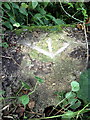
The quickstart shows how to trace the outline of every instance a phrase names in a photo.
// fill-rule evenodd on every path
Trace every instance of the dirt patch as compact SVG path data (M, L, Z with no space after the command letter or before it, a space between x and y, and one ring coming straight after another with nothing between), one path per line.
M30 99L34 101L35 103L33 110L34 112L38 112L43 113L44 109L48 106L55 105L59 102L54 94L56 92L68 91L70 88L70 82L74 80L79 80L79 77L82 71L85 69L86 65L86 45L84 37L84 34L81 32L75 31L75 29L69 28L69 27L62 30L64 31L60 32L51 32L37 31L31 32L27 31L18 36L15 33L9 32L6 33L4 41L5 41L9 44L9 48L3 48L2 51L2 89L6 91L6 94L4 94L5 97L9 97L14 95L17 92L21 85L20 80L25 82L28 83L31 88L32 91L37 81L34 76L37 76L45 80L42 84L38 84L36 91L30 96ZM68 43L70 45L66 47L66 48L60 51L63 46L65 48L64 43ZM46 42L49 38L52 40L52 44ZM36 47L40 48L39 50L35 49L32 49ZM8 104L11 100L5 102ZM38 51L43 49L43 52ZM55 56L51 58L50 55L51 55ZM56 51L57 53L59 54L55 55ZM48 55L44 54L46 52ZM57 52L59 50L60 52Z

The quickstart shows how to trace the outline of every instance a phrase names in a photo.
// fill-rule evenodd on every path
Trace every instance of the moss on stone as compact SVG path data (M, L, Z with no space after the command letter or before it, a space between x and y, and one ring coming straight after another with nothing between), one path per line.
M48 32L52 31L50 32L57 31L63 31L61 30L65 27L73 27L71 28L75 27L74 23L73 25L67 24L63 24L65 25L61 25L51 26L21 26L21 28L19 29L14 30L14 32L18 35L22 33L23 32L25 32L25 30L32 32L37 30L44 31L50 31Z

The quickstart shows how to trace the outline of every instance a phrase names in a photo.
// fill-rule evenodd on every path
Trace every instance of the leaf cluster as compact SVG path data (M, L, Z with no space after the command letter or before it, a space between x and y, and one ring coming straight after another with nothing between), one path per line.
M12 29L24 26L42 26L48 25L49 26L64 24L70 23L69 24L73 22L73 18L72 19L67 16L62 9L59 2L56 3L52 2L39 2L35 1L37 2L0 2L0 7L2 10L2 17L1 15L2 21L2 25L6 27L7 29L14 30ZM66 11L73 17L74 17L78 18L83 21L87 19L88 15L87 10L88 9L85 3L78 2L74 3L66 2L68 3L62 3L63 6ZM75 20L74 22L76 22Z

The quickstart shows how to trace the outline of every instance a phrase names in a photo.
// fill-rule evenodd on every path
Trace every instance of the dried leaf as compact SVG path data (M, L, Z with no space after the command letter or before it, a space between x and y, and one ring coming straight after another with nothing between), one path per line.
M21 118L24 114L25 110L25 108L20 106L20 107L17 108L16 113L18 113L18 114Z
M28 103L28 107L31 109L33 109L35 106L35 101L31 101Z

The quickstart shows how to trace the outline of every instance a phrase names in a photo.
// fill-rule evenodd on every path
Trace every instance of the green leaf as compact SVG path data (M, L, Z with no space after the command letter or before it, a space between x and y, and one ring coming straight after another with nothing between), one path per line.
M80 87L78 82L76 81L72 81L71 83L72 91L76 92L79 91Z
M32 2L32 6L34 10L37 6L38 4L37 0L36 2Z
M20 24L19 23L14 23L13 26L18 27L16 28L20 27Z
M66 92L65 98L70 99L72 99L76 97L76 94L72 92L68 92L67 94Z
M29 103L29 96L28 95L24 95L18 98L21 103L25 106Z
M4 5L9 11L11 9L8 3L4 3Z
M20 7L19 11L21 11L19 12L26 16L28 16L28 14L25 8L21 7Z
M39 13L36 14L32 17L37 18L42 18L42 15Z
M78 93L78 97L82 99L82 100L86 102L90 102L90 69L86 70L85 71L81 73L79 82L80 86L80 89Z
M73 8L74 7L72 3L68 3L69 7L67 8Z
M54 17L53 21L58 25L63 24L65 24L63 20L59 19L55 19Z
M25 88L30 89L30 87L27 83L23 82L22 81L22 86Z
M67 111L64 115L63 113L63 118L69 118L70 119L75 117L76 115L76 113L71 111Z
M36 76L34 77L36 78L38 82L43 83L44 81L44 80Z
M15 17L10 17L10 22L13 24L16 22L14 18Z
M46 16L52 19L54 19L54 17L52 15L48 14Z
M69 103L72 105L70 108L74 109L74 110L80 107L81 105L81 101L77 99L75 99Z
M21 7L26 8L28 8L28 5L25 3L21 3Z
M42 8L38 7L38 11L43 15L47 14L45 13L47 12L43 9L45 8Z
M17 3L13 3L12 1L11 5L12 3L13 8L19 9L19 5L18 7Z
M49 2L43 2L44 8L48 6Z
M77 100L78 99L73 98L71 99L69 99L68 102L69 104L74 105Z
M0 90L0 95L2 95L6 92L2 90L1 92Z
M13 26L9 23L11 22L5 22L1 24L3 25L10 29L11 31L13 28Z

